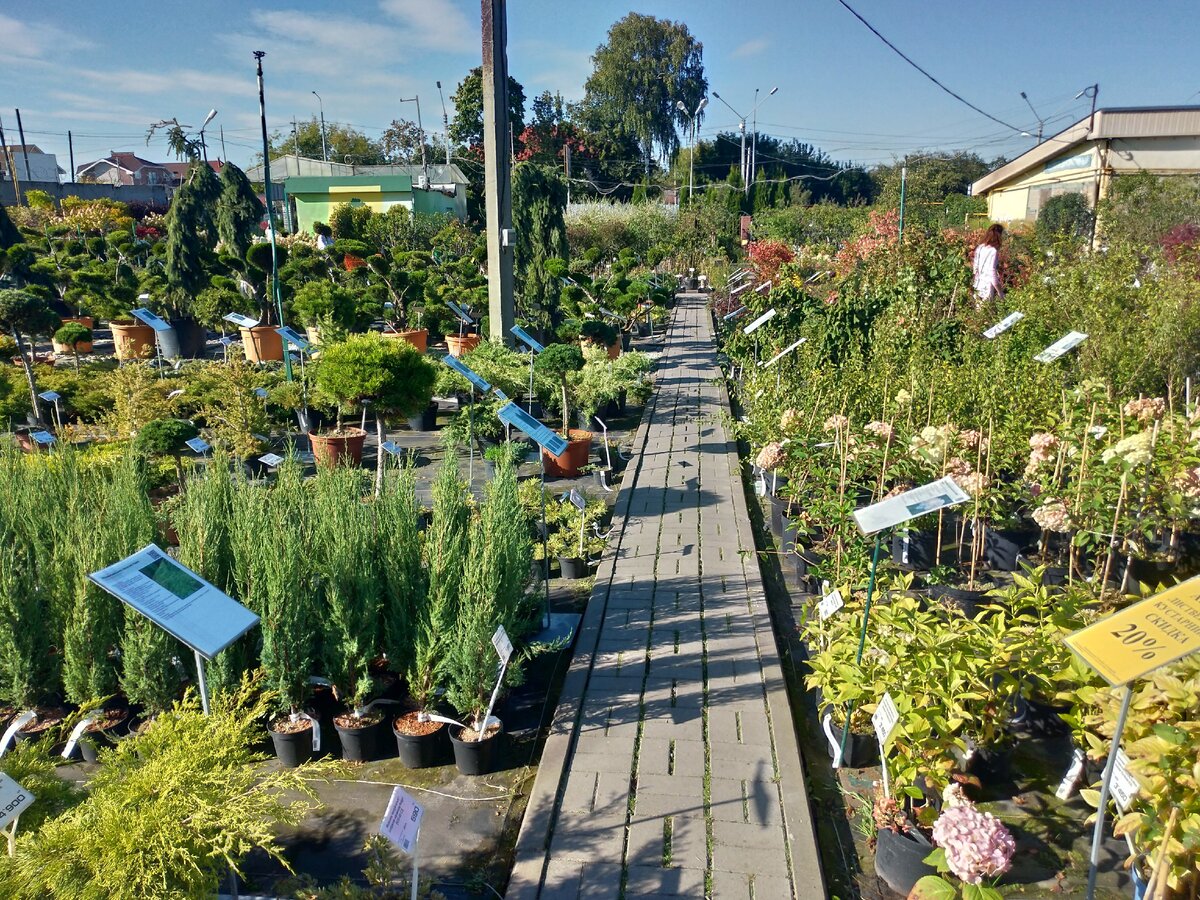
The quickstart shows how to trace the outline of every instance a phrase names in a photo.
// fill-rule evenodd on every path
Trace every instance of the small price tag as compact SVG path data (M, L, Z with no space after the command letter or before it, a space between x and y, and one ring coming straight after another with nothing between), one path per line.
M35 796L7 775L0 773L0 829L6 828L12 820L34 802Z
M274 468L284 461L283 457L274 453L267 453L259 458L259 460L268 466Z
M219 339L219 343L223 344L224 346L228 347L236 342L234 338L227 336L223 336Z
M397 786L393 791L378 832L406 853L412 854L417 841L424 810L422 806L418 803L401 788Z
M506 664L510 659L514 649L510 639L502 625L499 625L492 637L492 643L502 662Z
M568 498L572 504L574 506L581 511L586 510L586 500L579 493L577 489L572 488L568 494Z
M872 721L880 744L884 745L898 721L900 715L889 692L885 692L878 705L876 711L872 716Z
M1085 753L1080 749L1076 748L1072 755L1072 760L1057 789L1055 794L1058 799L1065 801L1070 798L1078 784L1083 773L1085 760Z
M818 605L820 620L824 621L844 606L844 601L839 589L835 589L821 600Z
M1123 750L1118 750L1110 784L1111 793L1122 811L1128 809L1133 799L1141 790L1140 782L1128 769L1129 759Z

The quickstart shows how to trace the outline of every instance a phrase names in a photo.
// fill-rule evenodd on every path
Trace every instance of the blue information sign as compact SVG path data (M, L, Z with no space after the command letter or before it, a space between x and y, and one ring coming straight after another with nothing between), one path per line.
M44 430L34 432L30 433L30 437L38 444L44 446L48 446L54 444L56 440L55 436L49 432Z
M540 353L544 351L545 347L522 328L519 326L513 326L509 331L529 347L534 353Z
M562 437L530 415L513 402L509 402L498 411L498 416L502 421L517 428L526 434L549 453L557 457L565 452L569 443Z
M44 400L52 403L58 401L62 396L58 393L51 390L47 390L38 394L39 397Z
M244 328L252 328L258 326L259 320L236 312L232 312L223 316L224 320Z
M456 358L452 356L447 356L442 359L443 363L466 378L473 386L482 392L486 393L491 389L491 385Z
M203 437L195 437L185 442L188 447L197 453L204 453L210 449L210 445Z
M146 308L140 308L130 311L133 316L152 328L155 332L161 332L171 330L172 326L168 323Z
M466 325L474 325L474 321L470 315L465 310L465 309L452 301L448 300L444 302Z
M301 351L306 351L310 346L308 341L302 337L290 327L285 326L275 330L287 342Z

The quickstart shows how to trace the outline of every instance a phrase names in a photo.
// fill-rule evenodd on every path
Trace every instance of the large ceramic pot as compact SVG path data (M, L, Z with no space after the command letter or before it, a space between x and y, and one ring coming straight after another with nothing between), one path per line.
M480 335L476 334L465 334L460 336L454 335L446 335L447 347L450 355L459 358L465 355L478 346L482 339Z
M456 766L461 774L474 776L490 774L494 769L497 759L497 752L502 734L502 728L497 728L489 732L487 736L478 741L464 741L460 737L466 729L453 727L450 734L451 742L453 746Z
M547 474L560 477L578 477L584 467L588 465L593 434L589 431L571 429L568 433L568 447L561 455L555 456L543 449L543 453Z
M149 326L132 320L110 322L116 356L120 360L146 359L154 356L155 342L154 330Z
M62 343L56 340L52 340L54 353L66 356L70 356L75 353L84 354L91 353L93 349L93 340L81 340L73 347L70 345Z
M80 324L89 329L94 329L94 318L91 316L78 316L74 317L62 317L61 322L65 324L74 322Z
M253 363L271 361L281 361L283 357L283 340L274 327L260 325L252 328L240 328L246 360Z
M342 464L359 465L362 459L363 448L367 432L357 427L343 428L340 433L322 434L313 433L308 436L315 461L320 465L333 466Z
M409 329L396 332L391 332L385 331L381 333L384 338L402 340L408 343L421 353L425 353L427 349L428 335L428 329Z

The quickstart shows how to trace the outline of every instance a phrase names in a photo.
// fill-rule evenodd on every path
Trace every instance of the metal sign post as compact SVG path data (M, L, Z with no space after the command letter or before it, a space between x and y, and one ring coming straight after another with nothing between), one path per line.
M510 332L529 347L529 393L528 410L531 415L534 396L534 360L536 355L544 351L545 347L519 326L514 325Z
M473 433L473 412L475 391L476 387L486 395L491 389L491 385L484 379L456 358L448 355L441 360L444 364L465 378L470 386L470 405L468 413L468 433L469 455L468 485L473 484L473 467L475 452L475 447Z

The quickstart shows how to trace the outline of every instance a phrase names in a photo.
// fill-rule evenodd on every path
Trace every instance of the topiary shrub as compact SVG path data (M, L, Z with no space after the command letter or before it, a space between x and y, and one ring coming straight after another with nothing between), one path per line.
M1049 243L1065 238L1077 240L1088 236L1091 231L1093 215L1082 193L1066 193L1051 197L1040 210L1036 225L1037 237L1044 242Z

